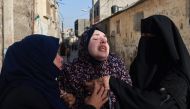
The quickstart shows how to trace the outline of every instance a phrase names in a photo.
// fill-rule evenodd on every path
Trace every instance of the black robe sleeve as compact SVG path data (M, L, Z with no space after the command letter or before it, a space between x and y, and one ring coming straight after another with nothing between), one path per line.
M88 104L84 104L82 108L83 109L97 109L93 106Z
M121 109L185 109L187 108L182 108L178 105L177 104L176 99L173 97L172 96L168 97L160 93L160 91L153 91L155 90L149 91L141 91L140 89L133 87L122 81L113 77L110 77L110 83L109 81L110 87L110 88L118 98Z
M5 98L2 103L0 108L3 109L52 109L52 108L44 96L33 88L28 86L29 87L18 87L10 91Z

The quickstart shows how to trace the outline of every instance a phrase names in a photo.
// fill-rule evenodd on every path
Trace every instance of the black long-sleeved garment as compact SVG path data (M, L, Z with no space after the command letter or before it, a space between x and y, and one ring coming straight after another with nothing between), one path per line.
M113 77L110 78L110 87L111 89L118 98L119 100L119 104L121 108L122 109L182 109L187 109L187 102L185 102L187 97L187 84L185 80L181 77L175 74L175 75L172 74L163 80L164 84L168 84L168 89L169 87L172 91L173 90L178 93L178 96L180 96L180 101L184 101L182 102L180 102L180 106L177 102L174 96L173 97L170 93L159 91L161 90L140 90L139 88L133 87L120 80Z
M40 103L42 101L37 93L41 94L41 97L44 97L45 101L43 102L47 101L49 105L51 105L52 109L67 109L64 103L61 101L59 88L56 79L60 73L60 70L55 66L53 62L57 54L57 53L59 46L59 39L56 38L51 36L40 35L36 34L37 35L31 35L24 38L20 41L16 42L10 46L9 47L6 53L5 57L1 71L0 80L0 109L2 109L2 105L6 108L6 106L8 107L12 105L18 105L20 104L16 102L20 102L23 101L23 106L26 106L27 103L29 103L27 100L31 98L32 102L30 102L33 105L38 102ZM21 86L25 87L28 86L35 90L32 91L28 90L21 90L20 87ZM21 99L19 95L16 95L16 94L19 90L22 91L24 96L21 95L22 99ZM11 104L11 105L4 105L6 104ZM32 108L30 109L34 109L36 108ZM15 101L15 103L12 102ZM34 92L35 94L32 93ZM44 109L46 108L41 108Z
M173 22L168 17L161 15L154 15L147 18L141 20L141 33L142 35L139 42L138 48L137 55L132 63L130 67L130 74L132 81L133 87L130 86L122 82L111 77L110 84L111 89L115 94L115 95L119 97L119 102L122 109L187 109L188 104L190 104L189 98L190 76L190 57L186 47L177 28Z
M29 86L19 86L21 87L17 87L10 91L9 92L3 101L1 105L2 105L1 109L53 109L47 100L48 99L45 99L43 95L33 88Z

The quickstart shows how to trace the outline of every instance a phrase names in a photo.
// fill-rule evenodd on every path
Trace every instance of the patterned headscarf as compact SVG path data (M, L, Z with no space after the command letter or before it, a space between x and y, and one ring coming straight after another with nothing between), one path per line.
M85 82L88 81L107 75L111 75L117 78L119 78L130 84L131 84L131 80L122 60L114 54L110 53L106 61L99 61L95 60L92 56L91 57L88 51L88 47L89 41L94 31L97 30L102 31L96 27L93 27L88 30L84 32L81 38L80 46L79 51L79 56L72 64L68 64L64 65L64 79L62 83L65 90L69 92L72 92L77 98L76 108L80 108L82 102L83 104L84 100L84 99L87 95L88 94L85 89ZM112 92L111 96L113 106L116 101L115 97Z

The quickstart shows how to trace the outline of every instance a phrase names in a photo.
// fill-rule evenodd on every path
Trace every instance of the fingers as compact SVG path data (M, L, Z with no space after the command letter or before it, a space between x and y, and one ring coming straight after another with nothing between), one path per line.
M65 99L69 101L73 100L74 96L71 94L66 94L64 97Z
M60 90L60 98L62 98L66 95L64 94L67 94L64 90Z
M101 96L102 98L103 99L108 98L108 90L106 89L104 89L104 91Z
M94 81L89 81L84 84L88 87L90 87L94 85Z
M105 85L101 84L100 85L100 80L103 82L104 82L104 80L102 77L101 79L94 80L90 82L86 82L86 85L94 85L94 87L92 93L93 96L97 96L105 98L107 97L108 90L109 89L103 86Z
M108 101L108 97L107 97L103 99L102 100L102 104L104 104Z
M70 106L68 107L72 107L76 100L75 96L73 94L65 92L64 93L60 92L62 93L61 98L63 98L63 100Z
M104 101L104 99L108 98L108 90L107 89L106 90L104 86L100 86L99 84L95 82L95 90L97 91L95 92L97 97L98 96L100 99L102 99L102 101ZM98 90L98 89L100 89ZM98 91L98 92L97 92Z
M97 81L94 81L94 86L93 95L94 95L98 94L101 89L100 84L99 85Z
M98 97L100 101L100 104L101 106L108 101L108 90L106 89L102 86L97 94Z
M75 102L76 98L72 95L70 95L68 99L69 108L70 107L72 107Z
M101 78L99 78L95 80L99 83L97 84L103 85L103 79Z
M92 105L93 106L97 108L95 109L100 109L104 104L104 102L105 104L107 100L108 102L108 90L106 89L105 88L103 84L99 84L104 82L100 81L101 80L94 80L93 82L93 87L94 87L92 91L92 94L85 98L85 103L88 104ZM88 81L87 85L92 84L92 83L89 83Z
M89 81L85 83L86 86L85 89L90 92L88 92L90 96L93 92L94 88L94 80L90 81Z
M99 95L99 98L103 101L105 101L108 97L108 90L106 89L102 86L100 89L100 90L97 95L98 97ZM103 102L103 104L104 104L104 103Z
M100 86L99 92L96 94L101 97L104 95L105 89L103 86L101 88Z
M105 89L109 90L110 88L109 84L110 76L109 75L107 76L102 77L102 78L104 85Z

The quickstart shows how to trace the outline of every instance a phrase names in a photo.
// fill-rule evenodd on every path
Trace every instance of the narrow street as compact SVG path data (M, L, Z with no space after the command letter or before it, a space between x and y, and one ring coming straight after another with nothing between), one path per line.
M78 50L71 50L70 57L68 59L69 62L71 62L76 58L78 57Z

